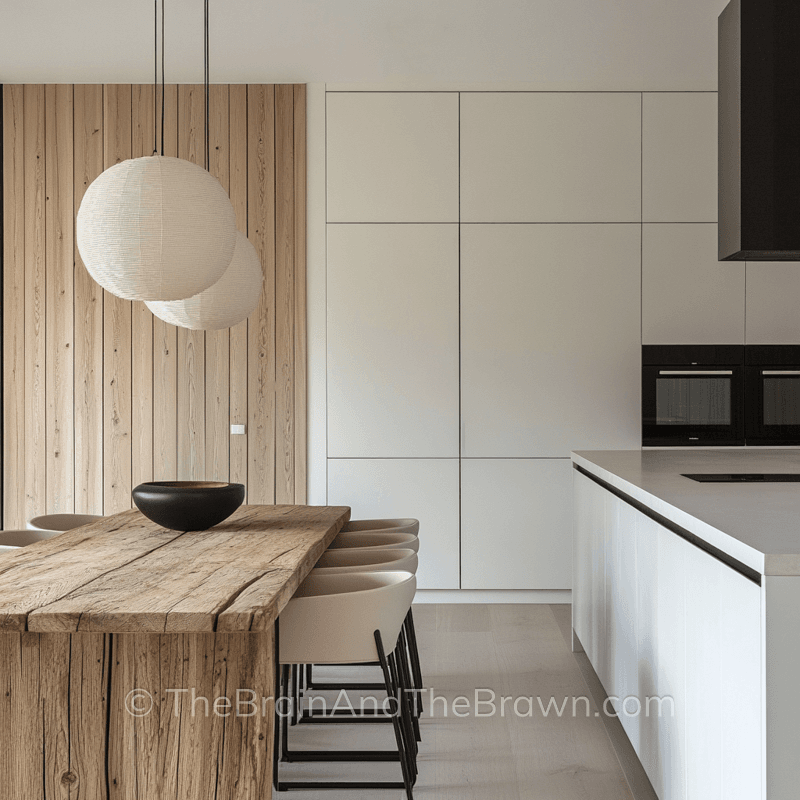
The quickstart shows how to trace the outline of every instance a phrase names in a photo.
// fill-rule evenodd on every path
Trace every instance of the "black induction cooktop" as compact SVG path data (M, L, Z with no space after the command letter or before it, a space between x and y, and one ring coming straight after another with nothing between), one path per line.
M683 476L702 483L759 483L782 482L800 482L800 473L796 474L790 473L697 473L693 474L682 474Z

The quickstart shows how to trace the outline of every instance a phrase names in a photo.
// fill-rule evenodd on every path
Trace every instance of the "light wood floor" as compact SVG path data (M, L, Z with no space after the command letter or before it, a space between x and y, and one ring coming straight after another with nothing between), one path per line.
M444 717L439 703L432 719L427 710L422 722L422 741L415 797L451 800L633 800L607 734L569 644L570 628L569 606L529 605L421 605L414 610L426 685L451 701L460 694L474 700L475 688L491 688L499 695L534 697L534 716L518 718L508 704L505 717L462 718ZM314 725L291 728L293 748L360 747L388 748L393 745L391 725L339 725L328 727ZM399 765L338 764L326 765L282 765L283 778L399 779ZM289 800L343 800L404 797L403 791L350 791L288 792L274 795ZM560 706L565 696L570 698L560 719L552 711L546 719L538 708L537 695L546 706L552 695ZM572 716L572 696L591 698L588 718L583 701L577 704L578 715Z

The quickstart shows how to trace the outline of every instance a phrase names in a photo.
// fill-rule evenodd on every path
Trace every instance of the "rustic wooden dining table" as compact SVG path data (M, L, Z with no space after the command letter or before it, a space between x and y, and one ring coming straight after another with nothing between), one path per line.
M264 800L271 797L276 619L299 585L351 515L348 507L243 506L224 522L207 531L181 533L162 528L133 509L0 556L0 799L28 800Z

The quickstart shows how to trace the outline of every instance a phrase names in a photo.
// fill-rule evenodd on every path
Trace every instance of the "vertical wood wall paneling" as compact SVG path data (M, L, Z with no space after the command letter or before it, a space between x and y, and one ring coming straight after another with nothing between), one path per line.
M25 144L23 87L7 85L3 87L3 195L4 199L3 304L5 311L3 318L3 380L4 390L3 417L4 423L3 462L3 517L6 527L15 527L25 519L26 456L25 393L25 263Z
M133 301L132 306L132 372L131 376L132 394L132 450L131 481L133 486L153 479L153 315L143 301ZM154 89L152 85L137 85L132 87L131 123L132 129L131 156L135 158L152 155L154 148Z
M294 112L294 142L293 146L294 164L294 299L295 306L294 329L294 483L296 504L305 504L307 499L307 329L306 302L306 205L307 201L306 146L306 85L297 83L293 88Z
M132 305L130 301L123 300L108 292L104 292L104 514L111 514L131 508L132 396L131 391ZM131 85L106 85L104 111L104 169L131 157Z
M25 398L24 413L26 433L25 468L24 476L26 496L21 523L38 514L45 513L46 489L46 459L45 338L46 334L45 283L45 87L41 85L26 85L24 89L24 121L25 133L24 156L25 186Z
M275 293L275 239L274 86L248 85L248 235L259 256L264 274L264 286L258 307L248 320L248 472L249 502L270 504L275 502Z
M178 480L204 480L206 476L205 428L205 332L178 328ZM205 104L203 87L199 85L180 85L178 89L178 157L204 167L205 161Z
M154 480L176 480L178 476L177 400L178 350L178 329L154 316L153 325L154 346L153 351L153 399L154 403L153 420L154 469ZM178 86L169 84L165 89L164 156L178 157ZM160 113L161 89L157 90L159 151L161 144L161 132Z
M206 480L228 481L230 474L229 448L230 444L230 372L229 355L230 338L229 329L205 331L205 416ZM209 131L210 151L209 170L216 177L229 195L230 191L229 99L228 85L215 85L210 87L210 112Z
M247 87L243 85L231 85L229 91L230 197L235 211L238 230L248 235L248 134ZM229 371L230 375L230 423L248 425L248 319L230 329ZM230 435L229 455L230 459L230 481L248 485L248 435Z
M104 292L88 273L75 246L74 289L74 412L75 512L103 514L103 324ZM74 89L73 123L74 208L76 215L87 188L103 170L104 127L103 122L103 85L76 85Z
M294 222L294 94L292 85L277 85L275 89L275 366L276 421L275 442L275 503L293 503L295 495L294 484L294 350L295 284L294 275L295 245Z
M74 265L73 156L73 86L64 84L50 85L45 88L45 181L46 187L45 210L46 333L45 340L45 374L47 464L45 508L52 512L74 513L74 408L73 287Z
M152 87L127 85L4 86L4 331L4 527L20 527L35 514L68 511L108 514L129 508L131 486L146 479L202 478L244 482L251 503L304 502L306 495L305 180L305 86L214 86L211 90L212 171L229 191L240 230L247 233L261 259L265 280L258 311L229 331L205 333L180 330L153 317L143 304L120 300L97 285L83 266L75 244L73 220L87 187L104 170L123 159L152 153ZM202 87L167 86L164 152L204 164L204 106ZM230 423L247 424L247 435L230 437ZM160 136L160 88L156 90L158 131Z

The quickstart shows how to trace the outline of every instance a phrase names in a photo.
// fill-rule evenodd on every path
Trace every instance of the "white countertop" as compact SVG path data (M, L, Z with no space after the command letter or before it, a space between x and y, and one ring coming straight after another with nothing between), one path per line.
M800 575L800 483L700 483L684 477L680 473L800 473L800 450L754 449L737 450L705 449L604 451L580 451L572 453L573 462L670 520L764 575Z

